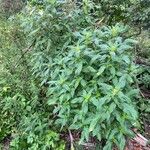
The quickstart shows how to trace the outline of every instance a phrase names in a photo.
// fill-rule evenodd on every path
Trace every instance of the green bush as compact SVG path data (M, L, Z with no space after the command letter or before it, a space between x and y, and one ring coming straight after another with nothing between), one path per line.
M15 69L14 66L18 58L21 54L19 48L21 48L21 45L24 45L23 42L21 44L21 37L20 39L19 35L23 36L19 30L18 26L13 26L13 22L9 22L11 21L5 19L1 19L0 22L1 26L0 27L0 62L1 60L0 69L1 72L0 77L0 112L1 116L0 123L1 124L0 129L0 141L7 137L8 136L13 132L13 127L14 127L16 123L14 112L10 109L12 109L10 101L10 97L13 97L16 92L20 92L20 95L24 86L25 80L24 82L20 81L22 77L22 72L26 72L26 68L24 71L23 66L20 61L20 67ZM18 42L18 37L19 39L19 41Z
M134 25L134 27L136 26L141 27L147 29L149 29L150 22L149 20L150 10L149 5L150 7L150 2L146 0L123 0L125 1L119 0L94 0L99 7L98 11L99 16L101 13L103 18L104 16L105 18L109 24L113 24L117 22L123 22L132 26Z
M124 38L126 33L126 27L118 24L112 27L104 27L100 28L96 26L97 18L93 15L91 11L94 7L93 3L83 3L81 9L72 2L68 3L60 3L55 1L44 5L37 5L34 11L29 6L27 11L32 11L28 17L22 17L22 26L25 32L28 36L28 42L32 44L33 42L33 49L31 53L31 65L33 74L41 84L44 90L46 103L50 106L46 112L49 110L54 116L54 120L57 128L60 128L65 131L69 129L82 131L80 143L81 142L88 140L90 136L97 137L95 138L106 140L106 145L105 149L111 149L114 144L118 146L121 150L125 145L125 136L132 135L131 127L137 122L137 112L135 108L133 96L138 92L131 85L133 84L136 73L136 67L133 62L132 49L135 42L134 40ZM66 6L70 6L68 10Z
M0 68L1 72L0 77L1 80L0 85L0 142L8 138L12 139L9 148L13 150L28 149L49 149L47 148L53 149L64 150L65 146L64 142L60 140L59 135L55 129L50 127L52 121L49 118L51 114L46 112L49 111L45 107L44 101L41 100L41 90L38 86L37 82L32 76L28 62L28 55L24 55L26 51L27 42L24 38L24 33L23 33L20 25L20 21L12 17L7 20L3 18L0 23L1 23L0 32L0 44L1 42L0 50L1 58L0 56L1 61ZM20 15L17 16L20 18Z
M102 1L96 0L93 1L87 0L80 2L68 1L46 0L42 1L32 0L21 13L1 22L0 33L0 57L1 62L0 67L1 72L0 77L1 80L0 85L0 123L2 124L0 128L0 138L1 142L7 136L13 137L9 149L16 150L35 150L37 149L42 150L51 149L62 150L66 149L65 142L61 138L61 133L76 132L82 133L78 143L82 145L84 141L89 141L92 136L98 141L104 143L104 150L111 150L115 145L121 150L123 150L126 143L126 137L134 135L131 129L137 126L138 114L138 110L147 115L142 108L141 104L143 101L138 104L134 98L138 95L138 91L135 87L135 79L138 71L135 62L133 54L134 46L137 42L131 38L127 38L131 29L118 22L129 23L127 24L132 25L139 19L132 16L135 9L141 7L138 1L110 1L106 0ZM140 74L139 81L149 82L148 77L145 72L144 75ZM146 18L141 26L145 27L144 22ZM129 19L134 18L133 22Z
M11 15L21 11L22 7L23 9L24 4L22 0L12 0L14 1L6 0L0 0L0 17L9 18Z
M36 113L30 115L32 116L25 117L27 116L22 117L20 133L16 135L14 135L14 139L11 141L10 148L12 150L20 150L20 149L24 150L28 149L29 150L36 150L38 149L43 150L52 149L61 150L65 150L65 145L63 141L60 141L59 134L49 129L50 125L50 120L47 119L49 118L44 118L45 114L43 115L41 111L41 116L40 114L39 116L40 112Z
M39 77L42 83L48 86L47 97L47 102L53 110L53 113L56 118L55 124L62 129L80 130L82 133L80 142L82 142L89 139L89 136L97 137L99 140L106 139L106 147L103 149L111 149L114 143L122 150L125 145L125 135L132 135L131 127L137 122L137 112L134 107L133 102L133 97L137 91L131 87L136 73L136 67L133 62L130 50L135 41L131 39L122 39L121 34L125 32L126 27L119 25L111 27L104 27L101 29L97 29L87 28L82 31L74 32L74 38L75 40L73 45L69 45L65 51L61 51L52 58L49 54L48 58L44 53L38 52L33 56L32 64L34 64L33 71L36 76Z

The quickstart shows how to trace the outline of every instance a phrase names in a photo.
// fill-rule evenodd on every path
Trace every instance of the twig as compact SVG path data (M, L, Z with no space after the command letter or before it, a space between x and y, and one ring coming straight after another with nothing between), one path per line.
M136 135L133 139L134 140L140 145L145 147L146 146L149 144L148 141L149 140L145 138L145 137L138 133L136 128L134 128L133 131Z
M137 133L135 138L134 139L138 144L145 147L146 145L147 147L148 140L140 134L138 133Z
M35 42L35 39L32 44L23 50L24 52L18 60L14 66L14 68L18 67L19 63L26 53L31 50L31 49Z
M145 97L140 88L137 82L137 80L135 80L137 88L138 88L140 93L143 98L145 98ZM136 47L135 47L134 51L135 55L134 53L136 59L137 54Z
M95 26L98 27L99 27L105 18L103 17L102 19L96 22Z
M69 133L70 139L71 150L74 150L74 145L72 144L74 144L73 140L74 142L74 139L70 130L71 129L68 129Z
M82 143L81 145L89 147L94 147L96 145L92 143Z
M27 47L29 48L24 49L25 51L24 52L18 60L15 65L14 68L17 68L19 63L24 56L31 48L31 46Z
M145 97L140 88L136 80L136 85L139 90L139 92L144 99Z

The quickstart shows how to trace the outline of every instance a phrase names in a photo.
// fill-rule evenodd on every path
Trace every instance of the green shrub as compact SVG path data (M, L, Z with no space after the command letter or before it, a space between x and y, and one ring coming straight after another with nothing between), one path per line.
M18 26L13 26L14 21L13 23L8 20L4 19L0 19L0 63L1 61L0 68L0 116L0 125L1 123L0 130L0 141L2 140L11 134L16 123L14 111L13 113L12 108L14 109L12 106L11 97L13 97L18 91L21 94L23 86L26 81L23 82L19 79L22 78L22 75L18 73L22 72L26 72L27 71L23 70L23 66L21 63L19 68L14 69L14 65L16 61L20 55L20 50L17 50L22 46L20 45L24 45L20 37L20 41L18 43L19 36L21 33L19 30ZM19 43L22 42L21 44Z
M125 1L119 0L94 0L97 5L95 7L97 6L100 9L97 9L97 13L95 14L103 15L100 17L104 17L109 24L113 24L117 22L123 22L130 25L135 27L136 26L147 29L149 29L150 23L149 19L150 11L149 7L150 3L149 1L145 0L123 0Z
M24 4L22 0L12 0L14 1L6 0L0 0L0 17L8 18L12 15L18 12L23 8Z
M138 76L140 77L138 77L140 88L142 88L143 90L146 89L144 90L149 89L150 89L150 69L149 71L150 67L148 66L143 66L145 67L141 67L141 73L140 71Z
M96 26L97 18L95 18L91 11L96 6L92 3L83 3L81 9L72 3L61 3L54 1L56 2L45 5L38 5L33 12L31 8L31 13L28 18L24 17L22 26L25 32L28 36L28 43L34 43L32 52L31 53L31 65L34 76L40 81L46 95L44 99L50 106L47 111L53 112L56 127L65 130L69 129L81 131L81 142L88 140L90 136L95 137L100 140L106 140L106 147L103 149L111 149L114 144L118 146L121 150L125 145L125 136L133 134L131 128L137 122L137 112L134 103L134 96L138 93L132 86L136 73L136 67L133 62L132 49L135 41L131 39L125 39L124 34L127 28L118 24L112 27L104 27L100 28ZM65 4L71 6L72 9L66 9Z
M138 114L134 99L138 95L138 91L134 86L134 82L137 72L137 67L134 63L133 50L136 41L127 37L127 27L120 24L116 24L117 21L125 22L131 18L132 11L128 14L128 6L132 6L136 2L119 1L104 1L100 4L98 0L92 1L86 0L82 2L64 1L51 1L47 0L39 2L34 0L26 6L22 13L10 18L13 23L6 24L5 29L0 27L1 43L0 50L2 63L0 67L3 71L0 76L1 81L0 88L1 93L0 98L0 123L2 124L0 128L0 141L9 135L13 137L9 148L13 150L55 149L61 150L65 149L65 143L61 139L60 132L77 131L81 133L80 144L86 141L93 137L100 141L104 141L105 145L104 150L111 150L115 144L120 150L124 149L126 141L126 136L134 136L131 128L137 125ZM107 16L108 8L112 12ZM110 26L104 24L115 24L117 25Z
M47 119L49 118L44 118L44 116L41 111L41 113L43 115L38 115L40 114L39 112L37 113L31 114L31 116L25 117L27 116L22 117L22 119L19 132L20 132L19 134L14 136L14 138L11 142L10 147L11 150L20 150L20 148L23 150L27 150L25 149L32 150L36 150L38 149L43 150L52 149L61 150L65 150L65 145L63 141L60 141L59 136L57 133L49 129L50 125L50 120Z
M61 129L69 128L75 130L80 130L82 133L80 142L82 142L89 139L89 136L97 137L99 140L106 139L106 147L103 149L111 149L114 143L121 149L123 149L125 145L125 135L132 135L131 128L137 121L137 112L134 107L133 102L133 97L137 91L131 87L136 71L136 67L133 62L131 53L132 45L135 41L131 39L124 39L120 36L125 30L125 26L117 25L111 28L109 27L104 27L101 29L96 29L88 28L74 33L76 39L73 45L69 45L68 49L52 58L49 57L49 61L44 63L45 68L40 67L39 73L34 71L35 75L39 75L42 79L42 83L46 83L49 85L47 95L48 99L47 102L53 109L53 114L57 116L55 124L60 125ZM35 56L38 58L33 61L36 66L40 62L45 62L40 60L41 54Z

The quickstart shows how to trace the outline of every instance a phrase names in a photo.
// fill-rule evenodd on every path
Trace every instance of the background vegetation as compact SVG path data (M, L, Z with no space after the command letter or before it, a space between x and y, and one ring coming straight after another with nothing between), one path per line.
M127 139L136 136L132 129L137 128L145 137L150 138L149 128L150 122L150 34L149 30L150 24L150 1L146 0L78 0L74 1L70 0L31 0L27 1L19 0L1 0L0 3L0 137L1 149L20 150L58 150L75 149L79 150L85 148L111 150L116 146L120 150L124 149Z

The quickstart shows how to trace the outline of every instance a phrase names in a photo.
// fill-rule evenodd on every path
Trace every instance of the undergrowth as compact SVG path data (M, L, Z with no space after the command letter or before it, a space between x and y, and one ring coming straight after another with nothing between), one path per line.
M144 10L148 9L144 2L132 1L120 1L120 4L115 1L104 1L100 3L96 0L92 1L86 0L82 2L78 1L58 1L54 0L36 1L30 0L21 12L19 11L26 5L21 2L18 9L12 4L7 15L2 14L0 18L0 103L0 142L2 143L7 138L11 139L9 150L45 150L49 149L56 150L65 150L68 143L71 150L83 148L83 145L93 140L98 144L98 149L111 150L116 145L120 150L124 149L128 137L132 138L134 134L132 130L133 126L140 129L139 121L143 127L145 122L149 121L149 98L146 92L150 87L150 75L148 63L149 55L149 35L144 31L137 38L133 37L135 32L133 27L137 22L137 27L141 27L147 30L149 22L147 20L148 14ZM142 6L143 10L139 11L139 19L133 12ZM76 140L72 136L78 132L78 136ZM110 14L106 11L110 8ZM140 18L145 14L145 18ZM13 16L10 13L14 12Z

